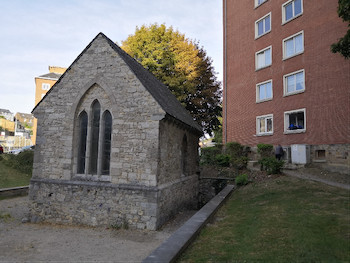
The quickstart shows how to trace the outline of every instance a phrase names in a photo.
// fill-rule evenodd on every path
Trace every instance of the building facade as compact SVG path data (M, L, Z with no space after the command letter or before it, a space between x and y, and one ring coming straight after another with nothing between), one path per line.
M307 162L313 162L344 171L349 170L350 116L350 62L338 54L331 53L330 46L346 33L348 27L337 14L338 1L318 0L252 0L248 1L232 0L223 0L224 22L224 103L223 136L225 142L236 141L242 144L254 146L260 143L280 144L288 151L293 151L293 145L307 145Z
M34 223L39 220L60 223L92 225L127 225L132 228L155 230L181 210L189 207L196 208L198 201L198 142L202 132L201 128L171 93L167 87L158 81L155 77L104 35L100 33L83 51L49 92L33 111L38 120L38 133L34 156L33 175L30 185L30 198L34 201L31 210L31 219Z
M66 68L54 66L49 66L48 69L49 69L49 73L44 74L37 77L35 77L35 106L41 101L46 94L62 75L65 72ZM34 145L36 144L37 128L37 119L34 118L33 125L32 141Z

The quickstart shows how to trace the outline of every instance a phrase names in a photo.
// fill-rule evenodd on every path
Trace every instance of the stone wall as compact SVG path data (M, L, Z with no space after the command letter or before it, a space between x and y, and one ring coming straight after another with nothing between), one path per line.
M324 145L310 145L310 161L315 165L333 172L338 172L350 175L350 144L328 144Z
M184 126L172 119L166 118L160 122L159 154L160 152L159 172L157 184L159 189L159 224L161 225L180 211L187 209L197 209L198 205L198 183L199 171L198 136L191 133ZM187 154L186 167L184 171L181 166L181 149L184 136L186 136L187 142Z
M157 222L157 189L153 187L127 186L119 186L111 184L98 182L78 182L59 180L37 180L33 179L30 186L30 199L35 200L32 204L31 209L31 222L43 221L62 224L73 224L95 226L119 226L126 225L131 228L156 230Z
M310 153L308 157L309 162L313 165L332 172L337 172L345 174L350 174L350 144L323 144L321 145L309 145ZM291 163L291 146L282 146L285 152L284 159L286 163ZM257 147L251 147L251 152L249 156L250 160L257 160L260 158L257 152Z

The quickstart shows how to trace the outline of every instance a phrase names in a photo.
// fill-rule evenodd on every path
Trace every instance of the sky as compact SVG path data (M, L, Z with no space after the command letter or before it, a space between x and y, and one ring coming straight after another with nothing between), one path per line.
M0 108L15 112L30 113L34 107L35 89L35 77L48 73L48 66L68 67L98 33L101 32L118 44L134 33L137 26L166 23L167 28L171 26L190 39L198 41L212 60L219 81L222 81L223 72L222 15L222 0L61 0L57 1L37 0L0 0Z

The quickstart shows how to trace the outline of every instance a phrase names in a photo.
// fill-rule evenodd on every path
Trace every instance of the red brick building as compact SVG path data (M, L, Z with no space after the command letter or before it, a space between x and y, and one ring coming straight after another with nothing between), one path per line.
M255 146L259 143L280 144L287 149L296 144L308 145L308 161L349 169L350 123L350 61L330 51L330 46L346 33L347 25L337 14L338 1L334 0L223 0L224 26L224 100L223 137L224 142L236 141L245 145Z

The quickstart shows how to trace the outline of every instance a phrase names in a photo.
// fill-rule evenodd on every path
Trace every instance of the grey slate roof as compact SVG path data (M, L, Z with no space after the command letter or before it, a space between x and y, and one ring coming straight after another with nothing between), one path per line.
M49 73L39 76L39 78L49 78L58 80L62 75L63 74L51 73L53 72Z
M193 118L181 104L171 92L168 87L161 82L151 73L140 64L117 45L102 33L98 34L102 36L107 40L109 44L120 56L130 68L145 87L166 113L178 120L201 132L203 131L199 124L196 123Z
M111 47L124 61L134 73L143 85L153 97L166 113L170 116L183 123L187 125L198 133L203 134L201 126L197 123L196 123L192 117L171 92L167 86L160 82L157 78L134 59L130 56L111 40L106 36L102 33L99 33L87 46L74 61L68 69L60 76L58 80L55 84L46 94L44 98L50 93L65 75L70 70L72 66L89 48L94 41L100 36L104 38L108 42ZM32 111L33 112L41 104L41 100Z

